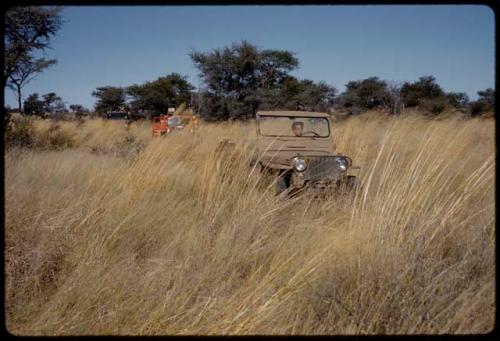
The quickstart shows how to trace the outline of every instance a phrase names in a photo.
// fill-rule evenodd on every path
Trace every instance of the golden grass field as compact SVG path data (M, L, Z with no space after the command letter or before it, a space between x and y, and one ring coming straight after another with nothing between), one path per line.
M258 171L247 166L256 135L253 123L201 124L199 132L180 131L152 141L149 123L133 123L128 132L121 123L96 120L61 122L56 130L50 121L36 121L33 148L9 148L5 155L5 193L6 321L8 330L15 335L176 334L359 334L486 333L494 327L495 301L495 211L494 186L495 160L494 119L455 119L429 120L415 116L388 117L377 114L365 114L332 124L337 151L350 156L359 167L362 190L355 193L354 201L341 196L320 200L305 196L283 201L276 198L273 190L257 187ZM228 137L238 142L225 177L215 171L220 160L215 150L220 139ZM51 143L56 133L70 141L66 147Z

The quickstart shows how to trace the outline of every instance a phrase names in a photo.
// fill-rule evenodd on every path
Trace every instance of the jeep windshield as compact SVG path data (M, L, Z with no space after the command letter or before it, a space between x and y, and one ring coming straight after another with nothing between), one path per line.
M281 137L328 137L330 133L329 121L325 118L321 117L297 117L275 116L260 116L258 122L260 134L264 136Z

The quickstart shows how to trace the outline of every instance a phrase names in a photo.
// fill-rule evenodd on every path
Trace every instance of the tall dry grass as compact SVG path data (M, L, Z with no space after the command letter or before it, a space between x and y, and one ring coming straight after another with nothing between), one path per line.
M374 115L362 116L334 124L333 133L337 150L351 157L359 167L362 187L353 200L340 197L318 200L307 196L285 201L277 200L272 189L257 187L258 170L247 166L256 136L253 124L232 124L202 125L197 135L183 131L152 141L148 124L133 124L129 130L116 122L88 121L80 124L65 122L57 129L72 141L71 148L9 149L5 156L6 225L5 232L7 329L12 333L26 335L123 334L252 334L483 333L493 329L495 292L494 121L477 119L432 121L410 116L397 118ZM219 139L228 137L239 142L228 159L215 152ZM35 122L37 146L47 146L49 122ZM120 150L134 149L133 154L115 151Z

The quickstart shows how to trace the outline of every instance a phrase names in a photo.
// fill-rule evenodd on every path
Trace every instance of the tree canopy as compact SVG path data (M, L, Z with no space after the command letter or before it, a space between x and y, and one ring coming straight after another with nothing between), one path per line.
M366 79L348 82L345 86L346 90L339 97L337 101L338 104L349 112L355 114L365 110L367 110L379 107L385 107L389 105L391 101L391 96L387 82L376 77L371 77Z
M421 76L418 81L412 83L408 82L404 83L401 89L401 94L404 101L406 107L414 107L419 105L423 99L434 99L444 97L445 94L439 84L437 84L435 77L431 76Z
M373 77L348 82L345 86L345 91L338 95L336 88L324 82L317 82L307 79L299 79L291 74L299 65L299 61L291 51L262 49L245 41L221 48L217 48L207 52L192 51L189 55L198 71L202 84L198 90L183 76L177 73L172 73L151 81L122 88L110 86L97 88L92 94L97 98L96 111L103 113L110 110L118 110L128 105L133 113L144 116L144 112L156 114L165 113L169 107L177 107L183 103L193 105L195 111L208 121L215 121L253 118L257 110L297 110L330 112L334 110L354 114L373 109L381 110L391 114L398 114L405 107L414 107L425 115L437 115L447 109L458 112L478 114L494 110L494 89L487 89L478 93L480 98L472 103L464 92L445 92L433 76L423 76L412 82L397 83Z
M288 76L271 88L264 89L260 94L260 100L259 109L266 110L280 109L289 110L302 110L328 112L333 104L334 99L337 91L334 87L322 82L317 83L309 79L300 80L292 76Z
M194 86L187 81L186 78L177 73L173 73L157 79L157 80L145 83L141 85L134 84L126 89L127 95L131 98L130 105L132 110L139 111L152 111L156 113L166 113L169 107L176 107L184 103L189 103L191 99L191 93L194 88Z
M125 106L126 102L126 91L123 87L106 86L99 87L94 91L92 92L92 96L96 97L97 101L95 105L95 111L101 114L105 114L109 111L114 111L121 110Z
M298 60L291 51L271 50L262 50L246 41L242 41L227 47L215 49L209 52L192 52L190 56L198 70L204 86L196 96L198 109L202 117L212 121L232 119L245 119L253 117L259 108L271 109L278 108L286 108L298 110L327 110L336 92L334 88L322 82L316 83L310 80L299 80L289 74L299 66Z
M19 111L22 112L22 96L21 92L23 87L37 75L50 66L56 63L56 59L48 59L37 57L37 53L41 52L50 47L50 39L55 35L62 25L61 11L61 7L29 6L22 7L12 7L6 12L5 21L4 48L4 87L8 87L15 91L17 96Z
M52 114L63 113L67 112L67 110L64 102L60 96L53 92L43 95L41 99L38 93L34 93L28 96L24 103L25 114L28 115L45 116L46 113Z
M487 89L477 92L479 97L477 100L470 103L470 112L472 116L477 116L481 115L485 113L493 113L495 109L495 90L491 88L487 88Z
M30 115L43 116L45 112L44 108L44 104L43 102L40 98L38 93L34 93L30 95L29 95L24 102L24 110L26 115Z

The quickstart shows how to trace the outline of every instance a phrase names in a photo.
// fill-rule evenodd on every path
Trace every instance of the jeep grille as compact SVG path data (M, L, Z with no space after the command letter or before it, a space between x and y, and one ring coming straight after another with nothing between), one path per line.
M342 171L340 169L335 156L319 156L315 157L307 157L306 160L307 164L307 168L304 172L305 179L313 181L321 181L336 180L342 175Z

